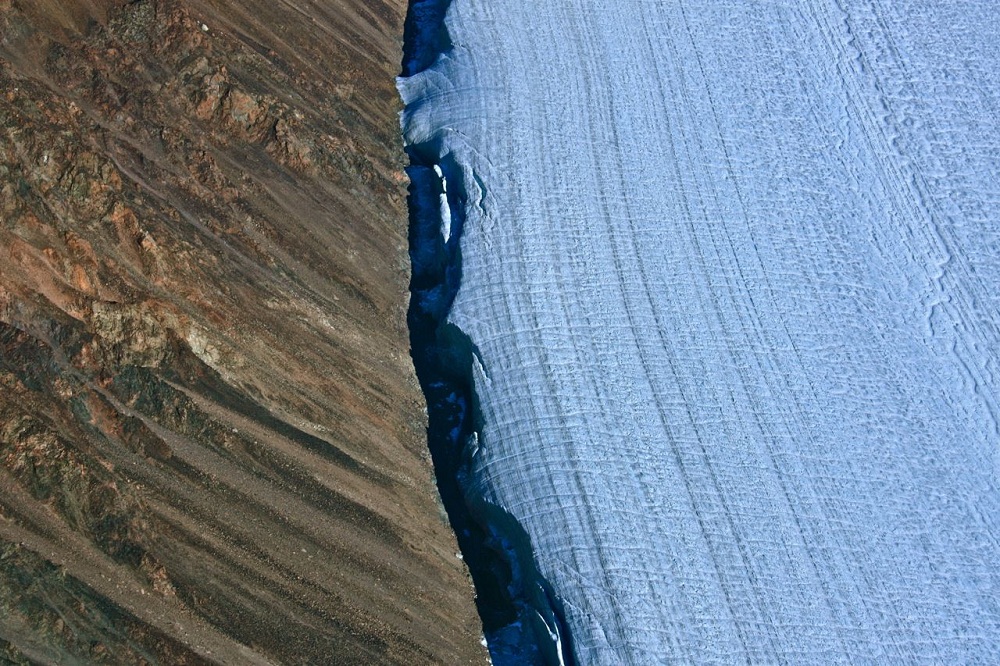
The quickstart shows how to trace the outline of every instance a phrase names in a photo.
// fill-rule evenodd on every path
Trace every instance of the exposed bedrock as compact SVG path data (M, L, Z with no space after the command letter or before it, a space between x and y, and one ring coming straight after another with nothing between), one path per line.
M425 439L425 405L409 354L406 183L395 87L405 6L397 1L142 0L0 1L0 659L16 663L469 664L486 662L471 583L437 496Z

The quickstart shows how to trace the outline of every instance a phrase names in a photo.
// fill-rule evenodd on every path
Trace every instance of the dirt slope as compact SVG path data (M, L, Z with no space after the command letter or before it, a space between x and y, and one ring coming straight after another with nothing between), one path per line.
M398 0L138 0L0 0L0 661L53 663L473 663L485 661L469 582L437 503L425 447L423 402L409 360L405 319L407 281L405 192L394 85L405 2Z

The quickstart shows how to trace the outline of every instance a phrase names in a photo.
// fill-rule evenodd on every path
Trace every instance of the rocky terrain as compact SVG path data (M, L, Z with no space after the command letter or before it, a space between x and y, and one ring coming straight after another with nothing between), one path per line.
M395 88L405 3L398 0L0 0L0 659L15 663L477 663L485 660L470 582L437 500L424 438L424 405L409 358L405 317L408 279L404 161L399 145Z

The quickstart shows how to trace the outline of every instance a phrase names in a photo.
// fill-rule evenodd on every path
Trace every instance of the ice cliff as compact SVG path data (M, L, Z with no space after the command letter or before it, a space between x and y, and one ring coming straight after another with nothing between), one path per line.
M991 2L702 2L453 0L435 54L400 80L405 141L431 164L444 164L448 191L457 191L440 243L460 246L460 288L439 303L444 324L463 335L473 350L464 360L478 409L476 431L465 438L466 489L480 501L501 508L523 528L580 663L996 663L1000 658L1000 557L998 386L1000 351L1000 103L1000 17Z

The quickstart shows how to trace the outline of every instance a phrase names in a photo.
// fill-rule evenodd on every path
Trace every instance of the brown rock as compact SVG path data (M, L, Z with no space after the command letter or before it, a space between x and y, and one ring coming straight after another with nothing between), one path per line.
M400 0L339 0L335 2L248 0L0 0L0 636L0 659L18 663L359 663L454 664L486 662L469 581L437 502L424 441L423 401L410 364L405 320L408 278L405 196L395 87L404 3Z

